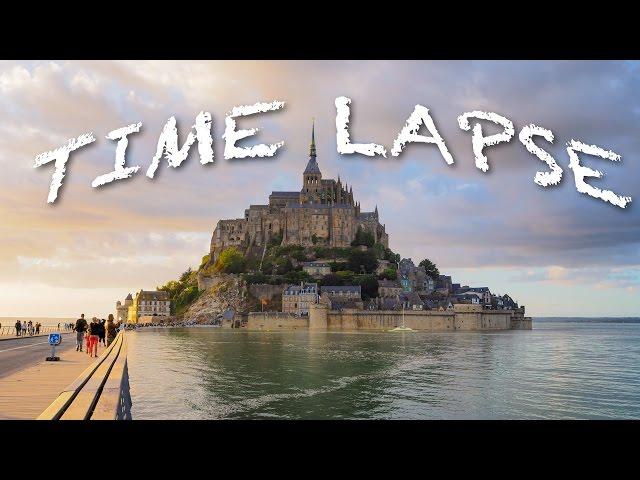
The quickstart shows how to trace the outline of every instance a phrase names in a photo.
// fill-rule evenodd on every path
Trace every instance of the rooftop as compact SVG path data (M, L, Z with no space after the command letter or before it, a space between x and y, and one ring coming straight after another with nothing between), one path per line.
M350 285L348 286L321 286L320 289L321 293L356 293L360 296L361 290L360 284L356 286Z

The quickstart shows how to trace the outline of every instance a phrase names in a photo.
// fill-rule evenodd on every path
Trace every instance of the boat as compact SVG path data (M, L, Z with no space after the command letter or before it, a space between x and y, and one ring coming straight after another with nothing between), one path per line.
M389 330L389 332L399 332L414 331L413 329L405 326L404 315L404 305L403 303L402 318L402 325L398 326L393 329Z

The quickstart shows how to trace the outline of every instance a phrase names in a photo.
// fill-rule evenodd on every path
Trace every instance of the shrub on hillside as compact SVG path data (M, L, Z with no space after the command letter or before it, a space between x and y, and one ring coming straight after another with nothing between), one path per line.
M383 272L379 275L379 279L384 280L397 280L397 270L394 268L387 268L383 270Z
M236 247L228 247L220 253L214 267L214 271L222 273L235 273L233 274L242 273L245 269L245 258Z

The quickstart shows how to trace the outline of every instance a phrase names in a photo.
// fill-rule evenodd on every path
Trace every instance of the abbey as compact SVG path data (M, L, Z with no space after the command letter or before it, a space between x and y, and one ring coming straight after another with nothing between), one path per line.
M282 245L295 244L306 246L320 245L334 247L349 247L359 228L372 234L376 242L388 246L388 236L384 225L380 223L377 206L373 212L362 212L359 202L355 201L352 187L342 183L339 176L337 180L323 178L317 161L314 128L312 130L309 158L302 176L302 188L298 191L273 191L269 197L268 205L251 205L245 211L244 218L219 220L212 235L210 251L210 260L215 261L222 250L233 245L246 253L256 248L256 254L260 254L270 240L279 241Z

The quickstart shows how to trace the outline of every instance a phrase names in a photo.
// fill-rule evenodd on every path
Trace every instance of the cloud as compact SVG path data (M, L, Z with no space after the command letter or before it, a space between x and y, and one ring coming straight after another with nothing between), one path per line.
M351 184L365 211L376 205L391 237L391 247L409 257L430 257L443 269L497 267L509 275L518 268L517 281L534 285L546 282L602 288L637 289L634 265L640 265L640 212L633 203L625 211L576 192L564 145L571 137L610 148L623 156L620 164L587 157L582 162L607 173L603 179L590 182L636 198L640 164L637 128L640 105L640 84L636 62L545 62L231 61L170 62L166 61L0 62L0 219L0 281L103 288L157 285L198 263L207 249L217 219L240 217L249 204L264 203L271 190L299 189L308 150L311 117L315 117L319 164L324 176L337 177ZM514 139L508 144L487 149L490 169L485 175L474 166L470 134L459 129L455 118L463 112L478 109L495 111L510 118L518 129L531 122L552 129L557 139L549 149L564 170L561 185L544 189L532 183L535 172L546 168ZM336 154L334 98L342 94L353 99L351 133L354 141L383 143L388 149L417 102L428 107L456 162L448 167L434 145L410 145L399 158L374 159ZM200 110L212 112L215 165L200 166L195 149L179 170L162 163L153 181L143 175L155 152L159 133L169 117L175 114L182 142ZM259 126L262 131L248 143L286 141L276 158L230 162L222 160L224 116L233 106L277 99L287 102L284 111L240 120L240 128ZM99 140L72 156L59 203L46 205L52 167L33 168L34 156L90 130ZM132 136L127 154L128 165L141 165L141 174L98 190L90 187L92 179L113 169L115 143L105 138L108 131L142 120L142 132Z

